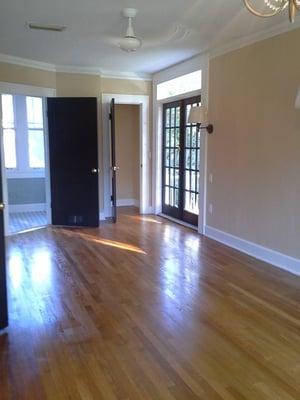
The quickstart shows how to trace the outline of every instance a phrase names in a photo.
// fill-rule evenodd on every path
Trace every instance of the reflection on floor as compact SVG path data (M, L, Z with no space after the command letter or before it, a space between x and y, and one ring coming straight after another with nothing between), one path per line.
M155 216L141 216L133 209L119 209L117 225L105 221L99 228L60 228L51 226L47 228L10 236L7 240L7 276L10 318L10 326L4 334L0 334L0 400L260 400L299 400L300 384L300 318L299 297L300 277L294 276L211 240L192 230Z
M36 227L38 227L43 226L47 224L46 212L44 211L39 211L37 212L26 212L10 213L9 216L9 223L10 233L15 233Z

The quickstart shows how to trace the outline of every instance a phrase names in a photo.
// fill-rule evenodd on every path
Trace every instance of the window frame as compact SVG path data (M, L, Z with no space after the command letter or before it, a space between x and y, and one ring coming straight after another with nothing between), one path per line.
M2 108L1 108L2 128L2 133L3 139L2 137L3 149L3 157L4 167L6 171L14 172L18 170L18 161L17 140L17 121L16 114L15 109L16 111L16 105L15 96L11 94L1 94L1 104ZM5 163L4 138L4 132L7 130L13 130L15 133L15 149L16 167L6 167ZM11 96L12 98L13 112L13 127L8 128L4 126L3 119L3 96Z
M27 166L30 171L44 171L46 166L45 141L45 128L44 123L45 125L44 114L44 102L42 97L36 96L25 96L26 119L27 132L26 137L27 135L27 159L28 161ZM31 131L42 131L43 139L44 160L44 167L31 167L30 164L30 153L29 136L29 132ZM42 128L30 128L29 126L28 117L27 102L27 98L37 98L41 99L42 107Z
M20 95L13 94L14 116L14 122L16 138L16 152L17 168L7 168L4 166L7 178L45 178L46 172L46 148L45 137L46 133L45 122L45 114L44 110L45 105L44 98L40 96ZM44 156L45 164L44 168L40 168L30 167L29 154L29 130L36 130L43 131L43 138ZM27 109L26 98L29 97L34 97L42 99L43 128L29 128L27 118ZM5 94L6 93L2 93L1 96ZM3 126L1 130L4 130Z

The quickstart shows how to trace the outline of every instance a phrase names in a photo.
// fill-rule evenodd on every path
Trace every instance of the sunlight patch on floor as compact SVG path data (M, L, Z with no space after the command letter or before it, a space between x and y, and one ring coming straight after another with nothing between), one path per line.
M130 215L129 217L133 219L141 221L154 223L157 224L162 224L162 222L150 217L138 216L134 216Z
M79 236L88 241L96 243L107 246L113 247L118 249L123 250L134 252L145 255L148 255L145 251L138 247L127 243L100 238L86 234L82 233L79 233Z

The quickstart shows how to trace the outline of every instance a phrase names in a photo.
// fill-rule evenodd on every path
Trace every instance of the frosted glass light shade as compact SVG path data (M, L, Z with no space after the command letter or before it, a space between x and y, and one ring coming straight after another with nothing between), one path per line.
M207 111L206 107L201 106L197 106L191 108L188 119L188 123L193 124L206 124L207 122Z
M141 40L135 37L131 37L127 36L123 38L122 38L119 43L119 47L123 50L127 52L133 52L140 48L142 44Z

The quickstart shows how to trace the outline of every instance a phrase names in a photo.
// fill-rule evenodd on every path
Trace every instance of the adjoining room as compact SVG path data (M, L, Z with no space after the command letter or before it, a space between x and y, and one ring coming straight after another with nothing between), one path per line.
M18 95L2 94L1 98L2 106L4 168L3 180L5 197L7 197L7 206L5 212L5 216L8 221L8 233L12 234L47 225L48 221L47 210L46 181L46 165L45 146L46 142L45 135L43 98L37 97Z
M116 146L116 163L118 167L117 180L117 207L131 206L139 209L140 205L140 171L141 167L140 154L140 105L122 104L116 104L115 109Z

